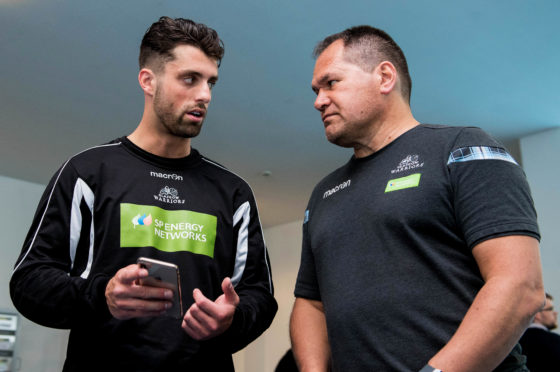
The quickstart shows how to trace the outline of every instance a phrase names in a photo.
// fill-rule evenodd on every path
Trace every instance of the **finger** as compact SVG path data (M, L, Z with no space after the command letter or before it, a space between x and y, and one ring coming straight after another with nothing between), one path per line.
M144 285L139 285L135 284L129 287L131 297L149 300L173 300L173 291L169 289L159 287L155 287Z
M192 338L196 340L202 340L203 338L202 334L196 329L193 327L191 323L186 321L187 320L183 320L182 325L183 330Z
M207 338L209 333L207 329L205 329L199 321L193 317L192 313L193 308L197 306L195 303L189 310L183 319L182 326L186 333L194 339L198 340L202 340Z
M208 329L214 330L218 328L223 320L229 317L231 313L235 310L236 305L228 303L225 299L225 295L221 295L214 302L207 298L197 289L193 293L196 302L194 303L198 306L192 308L193 315Z
M151 312L147 311L133 310L127 309L125 310L121 310L116 314L114 314L114 317L121 320L142 317L153 317L160 316L165 314L165 311L153 311Z
M122 281L117 277L118 273L115 277L109 281L107 288L106 294L108 294L110 298L119 299L127 299L131 298L135 299L160 300L173 300L173 293L171 290L159 287L144 286L136 282L128 283Z
M162 301L144 301L127 299L129 300L117 300L110 309L111 313L118 319L126 319L134 317L146 317L163 315L167 309L171 307L171 303Z
M214 302L209 299L198 289L194 289L193 292L193 297L197 306L197 308L209 315L211 316L217 311L216 306Z
M191 307L188 312L187 316L184 319L188 321L192 321L193 327L197 328L198 330L206 332L213 331L217 328L217 322L212 315L208 314L207 312L203 310L195 303Z
M131 264L121 269L117 272L115 276L120 283L127 284L133 284L135 281L148 275L148 271L144 268L140 268L137 264Z
M223 280L222 285L222 290L225 296L225 298L226 302L232 305L236 306L239 302L239 298L234 288L230 278L228 277L227 277Z
M120 298L116 299L115 304L119 309L136 310L142 312L158 312L166 310L172 306L172 302L170 301L149 299L142 299L131 297L126 298Z
M207 298L198 288L193 291L193 298L195 299L195 303L191 307L189 310L190 315L194 318L201 327L206 330L213 330L217 327L217 323L216 319L220 316L219 306L214 302Z

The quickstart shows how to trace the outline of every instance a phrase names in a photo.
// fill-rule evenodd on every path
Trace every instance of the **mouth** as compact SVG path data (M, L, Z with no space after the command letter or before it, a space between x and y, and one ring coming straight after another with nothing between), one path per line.
M187 114L190 117L195 120L202 120L204 117L206 113L205 110L201 109L193 109L195 110L188 111Z
M329 118L337 114L335 113L328 113L330 114L326 114L322 115L322 121L324 122Z

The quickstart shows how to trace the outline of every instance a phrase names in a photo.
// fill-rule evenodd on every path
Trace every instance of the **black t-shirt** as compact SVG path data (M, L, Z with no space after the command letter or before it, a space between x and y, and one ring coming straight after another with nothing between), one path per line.
M527 357L527 365L531 372L546 372L560 370L560 335L550 331L536 327L529 327L521 338L519 342L521 344L523 352Z
M365 158L354 158L321 181L312 192L304 220L302 258L295 291L295 296L323 301L334 369L338 371L418 371L452 336L484 282L470 249L486 239L507 235L527 235L539 238L536 215L524 173L499 143L477 128L420 125L405 133L383 149Z

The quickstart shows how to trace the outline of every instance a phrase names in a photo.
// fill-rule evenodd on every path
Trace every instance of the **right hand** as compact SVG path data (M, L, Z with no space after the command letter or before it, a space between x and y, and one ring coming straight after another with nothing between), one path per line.
M114 317L118 319L127 319L139 317L159 316L165 313L166 309L170 308L172 304L173 292L168 289L139 285L140 279L144 278L148 276L148 272L145 268L141 268L136 264L132 264L119 270L115 275L108 283L105 292L106 299L109 310Z

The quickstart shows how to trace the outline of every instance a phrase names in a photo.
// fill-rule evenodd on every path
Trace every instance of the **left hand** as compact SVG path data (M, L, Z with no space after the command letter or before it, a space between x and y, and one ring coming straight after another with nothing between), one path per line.
M182 327L188 335L197 340L206 340L217 336L223 333L231 326L235 310L239 302L239 298L231 282L230 278L226 277L222 283L222 288L223 294L213 302L202 294L198 288L193 291L194 304L188 310L183 319Z

